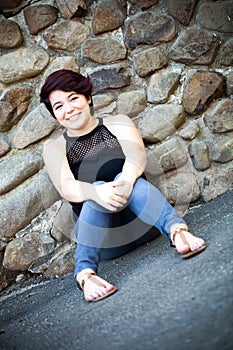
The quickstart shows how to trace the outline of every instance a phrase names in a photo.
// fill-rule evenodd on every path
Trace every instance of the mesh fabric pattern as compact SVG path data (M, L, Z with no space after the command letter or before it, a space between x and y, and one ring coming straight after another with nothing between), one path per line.
M106 150L106 148L110 149L119 148L120 145L116 137L110 133L110 131L103 125L98 125L92 132L88 134L74 139L69 137L67 141L67 156L70 166L85 159L89 158L93 159L100 155L102 151Z

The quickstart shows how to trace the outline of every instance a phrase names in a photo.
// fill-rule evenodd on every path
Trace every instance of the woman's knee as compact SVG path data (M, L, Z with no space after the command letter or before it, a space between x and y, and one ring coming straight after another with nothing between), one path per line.
M138 178L135 183L134 186L132 193L132 195L137 195L141 196L142 194L146 195L144 194L148 193L149 189L149 185L148 181L143 178Z
M103 207L99 205L99 204L92 200L86 200L83 204L82 209L80 215L84 214L82 213L88 213L86 212L91 213L93 211L103 211Z

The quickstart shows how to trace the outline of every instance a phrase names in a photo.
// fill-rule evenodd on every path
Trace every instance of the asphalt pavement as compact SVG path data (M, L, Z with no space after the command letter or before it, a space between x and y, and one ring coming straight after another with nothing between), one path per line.
M88 303L84 301L82 293L76 287L72 274L56 279L31 281L14 287L0 295L0 350L7 350L114 350L229 350L233 348L233 191L229 191L206 204L196 203L191 207L185 217L192 232L207 241L207 250L187 260L182 260L169 245L168 240L162 236L124 256L111 261L104 261L100 267L99 274L118 287L118 292L112 296L97 303Z

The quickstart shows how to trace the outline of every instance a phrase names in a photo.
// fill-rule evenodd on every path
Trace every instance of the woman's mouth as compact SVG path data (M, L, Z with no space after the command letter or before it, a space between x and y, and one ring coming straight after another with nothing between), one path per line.
M77 114L70 116L65 120L71 121L74 121L78 119L81 113L82 112L78 113L79 114L75 113Z

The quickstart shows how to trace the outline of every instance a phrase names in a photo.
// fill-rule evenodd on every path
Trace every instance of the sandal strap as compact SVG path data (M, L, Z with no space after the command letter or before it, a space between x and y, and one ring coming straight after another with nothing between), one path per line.
M170 228L171 240L173 244L174 245L175 245L174 240L175 242L175 238L177 234L180 234L181 238L186 245L188 243L183 233L184 231L188 232L188 228L186 224L180 223L182 224L176 224L172 225L171 230Z
M84 287L84 286L87 280L93 276L95 276L95 273L93 272L86 272L88 273L84 273L82 279L81 277L80 285L83 291Z
M184 234L184 230L180 229L180 231L176 231L173 237L174 240L176 238L174 237L178 234L180 235L180 239L181 239L184 245L188 245L189 247L189 244Z

